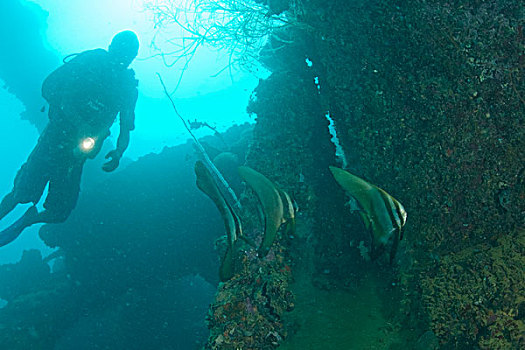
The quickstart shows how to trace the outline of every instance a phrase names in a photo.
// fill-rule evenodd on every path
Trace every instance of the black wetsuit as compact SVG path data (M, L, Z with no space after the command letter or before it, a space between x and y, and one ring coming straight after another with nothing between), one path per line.
M18 172L15 180L13 192L18 203L37 203L40 199L47 183L49 182L49 190L43 207L53 215L55 223L64 221L75 206L78 198L82 171L86 159L95 157L100 150L103 142L109 135L109 130L120 112L120 132L127 132L134 129L134 110L138 95L137 84L133 70L118 65L112 62L108 52L102 49L83 52L50 74L43 84L42 92L49 104L49 123L41 135L36 146L25 163ZM95 147L89 152L83 152L79 146L85 136L95 139Z

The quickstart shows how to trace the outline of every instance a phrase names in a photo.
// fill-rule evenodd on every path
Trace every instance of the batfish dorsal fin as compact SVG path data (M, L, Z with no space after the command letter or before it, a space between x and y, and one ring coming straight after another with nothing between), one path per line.
M367 231L370 231L371 229L371 221L369 217L365 212L360 210L361 211L358 211L361 217Z
M263 240L259 248L259 254L264 257L268 252L276 237L279 228L283 222L284 212L283 202L276 187L270 180L260 173L249 167L245 166L240 166L238 169L239 174L244 181L253 189L257 196L262 207L265 219L265 227Z
M374 252L378 252L383 250L385 245L390 238L394 237L393 247L391 253L392 260L397 249L398 242L402 237L402 233L401 229L404 225L406 220L407 214L402 204L385 191L378 187L342 169L331 166L330 169L339 185L350 195L355 198L363 210L360 214L367 229L371 229L373 243L372 246Z
M330 166L330 169L335 179L341 187L357 200L359 204L363 209L369 217L373 211L373 207L371 199L371 192L376 191L377 188L373 185L362 179L342 169L336 167Z
M194 168L197 179L196 180L197 187L213 201L218 209L223 219L228 240L227 248L219 269L220 280L224 282L232 278L235 273L235 261L237 252L235 247L238 236L240 236L242 232L241 221L231 206L229 205L220 191L213 177L207 168L201 161L197 161Z

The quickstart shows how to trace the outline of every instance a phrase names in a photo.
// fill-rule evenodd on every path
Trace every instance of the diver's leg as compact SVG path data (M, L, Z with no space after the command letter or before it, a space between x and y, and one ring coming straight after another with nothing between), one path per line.
M15 208L18 203L15 198L15 196L14 191L6 195L2 200L0 204L0 220L1 220L10 212Z
M39 214L41 222L50 223L61 223L66 221L72 211L75 207L79 197L81 177L83 168L84 160L76 160L76 164L71 165L55 178L50 179L48 194L44 203L45 210Z
M0 232L0 247L6 245L16 239L22 232L26 228L38 222L38 212L35 206L31 206L25 213L25 214L14 223L6 229Z
M0 219L6 216L18 204L31 203L35 204L39 202L46 185L50 178L50 171L55 167L50 156L50 147L53 141L47 136L46 129L40 137L36 146L31 153L26 163L22 165L15 178L13 189L0 203ZM38 222L42 222L36 207L32 206L19 219L6 229L0 232L0 247L9 243L18 237L24 229Z
M40 199L47 183L49 179L49 166L48 158L39 140L39 142L26 161L18 171L14 181L14 185L12 191L5 196L0 203L0 221L15 208L19 204L32 202L36 204Z
M80 186L80 180L82 169L81 165L68 170L62 179L50 179L48 195L44 204L44 210L39 213L35 205L30 207L21 218L6 229L0 232L0 247L6 245L14 240L28 227L37 223L60 223L65 221L75 206L78 198Z

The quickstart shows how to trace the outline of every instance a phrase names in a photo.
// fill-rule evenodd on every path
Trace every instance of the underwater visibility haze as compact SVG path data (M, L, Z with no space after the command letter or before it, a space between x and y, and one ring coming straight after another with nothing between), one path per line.
M525 349L525 6L518 0L473 1L311 0L1 0L0 7L0 148L4 157L0 175L0 349L18 350L115 349L237 350L460 349L488 350Z

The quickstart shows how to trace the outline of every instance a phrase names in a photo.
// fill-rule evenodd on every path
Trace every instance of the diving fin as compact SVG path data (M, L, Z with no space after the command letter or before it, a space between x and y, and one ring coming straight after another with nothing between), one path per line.
M10 226L4 230L0 232L0 247L7 245L13 241L22 233L24 229L30 226L35 223L38 215L38 211L35 206L31 206L19 219Z

